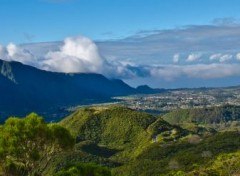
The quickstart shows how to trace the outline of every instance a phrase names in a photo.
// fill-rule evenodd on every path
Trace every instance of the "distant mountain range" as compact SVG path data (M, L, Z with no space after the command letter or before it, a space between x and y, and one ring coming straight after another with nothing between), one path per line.
M37 112L46 116L49 112L60 114L56 112L56 108L60 112L62 107L74 106L74 105L108 101L114 96L119 96L142 93L152 93L161 92L163 89L152 89L146 86L141 86L135 89L126 84L122 80L114 79L109 79L100 74L90 73L77 73L71 74L50 72L37 69L33 67L22 64L18 62L9 62L0 60L0 117L2 120L11 115L24 115L32 111Z

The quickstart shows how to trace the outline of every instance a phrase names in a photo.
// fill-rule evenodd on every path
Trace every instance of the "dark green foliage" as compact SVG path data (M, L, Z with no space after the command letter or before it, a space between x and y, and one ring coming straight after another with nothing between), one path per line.
M31 175L41 171L36 171L37 167L41 164L41 161L45 160L46 164L51 158L51 156L55 154L64 150L72 149L75 143L74 139L66 129L56 124L49 125L40 117L36 114L33 113L21 119L15 117L9 118L1 128L0 133L0 159L2 170L3 168L7 174L18 172L18 175Z
M186 109L178 109L178 110L170 112L170 113L165 114L162 118L168 122L172 124L177 124L177 125L182 123L185 122L191 122L190 116L189 113L190 115L190 110Z
M66 166L63 170L58 172L55 176L111 176L111 174L110 170L105 167L102 167L98 165L91 163L76 163L78 164L73 164Z
M191 140L191 136L183 140L180 140L172 143L164 144L155 143L148 147L138 156L137 160L119 168L115 169L116 175L122 175L117 173L124 170L125 175L137 175L140 173L142 173L141 175L149 175L147 174L142 174L147 172L151 172L151 175L158 175L161 173L164 175L171 172L173 170L181 170L185 172L190 172L194 170L198 170L201 168L207 168L209 165L215 158L224 153L235 152L240 150L240 136L239 132L226 132L222 133L219 133L215 135L203 138L195 138L195 140L199 140L194 142Z
M87 108L81 109L70 116L63 120L60 124L69 129L73 134L77 136L78 141L90 140L103 145L110 145L117 148L123 146L127 145L129 143L137 142L138 138L142 138L142 140L149 140L149 136L146 130L148 126L156 120L156 117L152 116L148 114L135 111L122 107L111 107L109 108Z
M221 154L214 160L211 166L206 169L207 171L210 170L213 172L214 172L219 175L223 175L230 176L236 175L236 176L240 174L240 152L234 152L236 153Z
M178 126L175 126L171 125L167 122L160 118L158 119L148 127L148 131L151 133L153 138L157 138L155 139L158 140L158 137L161 136L163 141L172 141L187 135L189 132L186 130L184 130Z
M205 124L221 123L225 123L229 121L240 121L240 106L227 105L223 105L225 106L206 108L200 108L184 109L180 109L169 113L163 116L163 119L167 121L172 124L192 123Z
M172 124L175 124L180 125L184 127L193 127L193 124L195 124L195 127L199 127L200 124L205 125L205 127L201 129L193 129L193 131L198 132L196 133L201 132L197 130L201 130L210 131L212 130L204 128L208 126L212 128L224 130L225 129L233 129L238 128L238 122L240 122L240 106L226 105L218 107L203 108L181 109L165 114L162 118L168 122ZM192 124L192 126L187 126L188 124Z
M157 119L156 121L149 126L148 131L149 131L154 135L156 135L166 131L172 130L173 128L173 126L172 126L168 123L165 121L161 119Z
M98 144L92 143L87 143L89 144L82 145L80 149L84 152L85 152L98 156L108 158L118 153L119 151L120 153L120 150L112 149L106 147L100 146L96 145Z
M52 140L59 145L60 148L66 150L70 148L68 147L73 147L73 146L75 143L75 138L73 138L68 130L56 124L50 124L49 126L51 136L52 134L52 139L50 140Z

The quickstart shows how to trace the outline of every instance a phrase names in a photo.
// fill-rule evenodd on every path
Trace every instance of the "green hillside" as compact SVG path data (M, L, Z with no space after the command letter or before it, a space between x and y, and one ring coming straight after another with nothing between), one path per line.
M159 117L153 116L149 114L132 110L125 107L113 106L112 107L84 108L78 110L74 113L59 123L70 131L77 137L77 142L78 150L91 156L95 156L95 161L99 163L99 158L104 158L110 168L112 168L112 175L120 176L124 175L128 176L143 175L141 176L156 175L177 175L175 174L190 175L201 172L205 174L211 171L217 175L224 170L216 167L215 164L222 155L233 155L237 157L240 149L240 138L238 132L230 132L218 133L211 128L203 127L198 127L198 131L190 132L176 125L171 125ZM228 112L227 108L230 112L235 111L235 107L225 107L223 112ZM236 117L231 117L233 121ZM186 109L184 111L188 113ZM189 117L187 115L185 119Z
M45 174L54 173L68 163L75 162L91 162L112 168L119 168L120 166L127 165L138 158L146 148L155 143L165 143L177 140L189 134L188 131L176 126L171 125L160 118L143 112L139 112L125 107L117 106L111 106L109 107L99 107L81 108L60 122L59 124L69 130L76 138L76 146L74 152L58 155L53 158L51 164L49 164L45 171Z
M81 108L57 124L48 124L40 117L35 114L31 114L23 119L15 118L10 118L0 129L1 138L0 143L1 171L10 173L13 175L32 175L39 173L44 176L61 175L66 175L76 176L80 175L93 176L109 175L116 176L163 176L167 175L171 176L184 176L207 175L220 176L240 174L240 133L234 130L225 132L211 131L211 128L197 126L198 130L192 131L184 129L176 125L171 125L160 117L137 111L121 106L110 106L106 107L95 107ZM26 171L31 174L25 174Z
M81 144L84 141L88 141L102 147L105 147L109 149L119 151L114 157L121 158L124 156L125 158L133 158L137 156L144 148L152 143L152 140L173 140L180 137L186 134L184 130L178 127L173 126L159 118L146 113L140 112L135 111L125 107L112 106L107 108L102 107L94 108L84 108L80 109L71 115L60 122L60 126L61 125L69 130L77 139L77 143Z
M185 128L191 128L197 130L210 130L208 129L196 129L196 125L199 127L209 127L213 128L217 130L234 130L239 128L240 122L240 106L228 105L224 105L224 106L204 108L181 109L165 114L162 118L171 124L179 125Z
M151 145L144 150L141 155L138 156L136 160L117 168L113 169L113 175L121 176L122 175L134 176L136 175L145 176L152 175L150 176L168 175L177 176L175 175L187 176L204 175L226 176L224 173L226 168L229 167L228 169L235 172L239 174L240 170L236 170L236 167L240 167L240 161L239 163L240 155L239 156L240 148L240 141L239 132L226 132L224 133L220 133L215 135L202 138L196 135L189 136L181 140L177 141L171 143L163 144L156 143ZM225 160L228 165L224 166ZM226 160L222 157L225 156ZM231 158L232 154L234 157ZM219 162L219 157L221 159Z

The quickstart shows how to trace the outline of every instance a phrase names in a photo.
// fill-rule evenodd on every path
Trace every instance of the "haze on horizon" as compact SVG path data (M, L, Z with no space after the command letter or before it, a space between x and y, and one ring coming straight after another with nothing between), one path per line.
M0 59L11 61L18 61L45 70L70 73L83 72L90 72L99 73L111 78L117 78L122 79L132 86L147 84L153 87L175 88L184 87L212 87L240 85L240 12L238 8L240 4L238 0L229 1L225 0L190 0L171 0L167 1L159 0L123 0L119 1L109 0L28 0L21 2L14 0L2 0L0 4L0 17L5 20L1 21L0 44Z

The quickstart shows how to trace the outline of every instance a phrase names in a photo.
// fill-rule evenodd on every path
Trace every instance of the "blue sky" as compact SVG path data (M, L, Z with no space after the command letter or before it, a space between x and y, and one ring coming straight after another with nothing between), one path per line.
M122 38L130 36L139 31L149 30L170 29L187 25L204 25L212 23L215 19L222 18L240 18L240 0L150 0L21 0L0 0L0 17L1 21L0 44L6 44L10 42L19 43L55 41L63 40L66 37L70 36L83 35L95 40L111 39Z
M134 86L145 84L155 87L177 88L182 87L225 86L240 85L240 0L234 0L21 0L0 0L0 59L11 61L18 61L45 70L60 72L94 72L102 74L110 78L119 78Z

